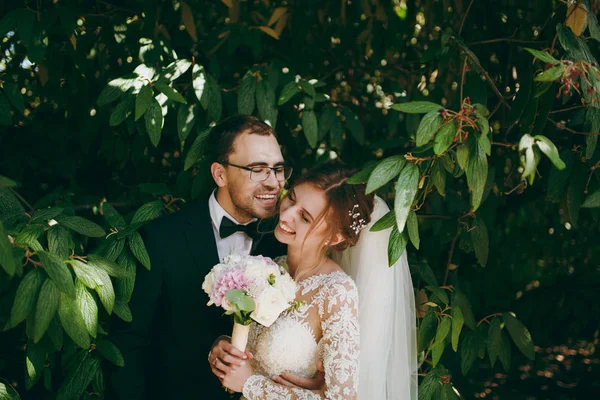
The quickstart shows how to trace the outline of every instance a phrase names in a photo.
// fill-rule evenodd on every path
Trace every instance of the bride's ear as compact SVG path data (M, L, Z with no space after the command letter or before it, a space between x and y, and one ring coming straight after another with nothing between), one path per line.
M343 242L346 238L340 233L337 233L331 237L327 242L328 243L327 246L332 247L334 247Z

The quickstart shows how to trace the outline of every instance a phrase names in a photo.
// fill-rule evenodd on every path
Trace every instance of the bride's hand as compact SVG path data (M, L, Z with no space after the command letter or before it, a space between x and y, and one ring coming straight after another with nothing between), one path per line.
M241 392L244 384L248 378L254 374L252 368L248 362L244 362L241 366L230 369L228 373L222 378L221 382L223 386L235 392Z
M232 369L236 369L246 360L253 357L249 352L244 353L235 348L230 342L230 336L222 336L216 339L209 354L208 361L210 364L212 371L218 378L223 379L225 375Z

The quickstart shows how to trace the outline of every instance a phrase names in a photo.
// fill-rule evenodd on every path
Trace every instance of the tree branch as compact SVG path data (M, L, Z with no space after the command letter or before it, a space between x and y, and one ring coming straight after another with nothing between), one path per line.
M29 208L30 212L34 212L35 210L18 192L11 188L11 191L23 204Z
M451 262L453 255L456 243L457 240L460 234L460 224L457 229L457 231L451 245L449 253L448 258L445 275L443 283L443 286L446 286L450 268Z
M467 16L474 1L475 0L471 0L471 1L464 15L458 32L458 36L460 36L462 32Z
M600 135L600 133L580 132L567 127L567 126L562 123L555 121L548 117L547 120L548 120L554 124L558 129L567 131L572 133L577 134L588 136L596 136Z

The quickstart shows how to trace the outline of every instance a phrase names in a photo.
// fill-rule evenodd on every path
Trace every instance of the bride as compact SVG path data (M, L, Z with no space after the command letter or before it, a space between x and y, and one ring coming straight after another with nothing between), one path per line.
M296 300L304 302L299 308L285 311L269 328L253 324L247 349L253 356L248 364L239 360L228 373L219 375L224 388L240 393L248 400L311 399L417 399L416 348L414 301L411 281L405 254L393 268L388 268L387 249L389 231L369 232L370 225L390 210L383 200L364 193L364 185L352 185L345 183L352 172L336 164L327 164L311 171L299 179L281 202L279 223L275 231L276 238L288 246L287 265L291 275L297 283ZM281 379L282 374L308 378L314 378L322 367L326 380L318 389L309 390L290 384L291 379Z

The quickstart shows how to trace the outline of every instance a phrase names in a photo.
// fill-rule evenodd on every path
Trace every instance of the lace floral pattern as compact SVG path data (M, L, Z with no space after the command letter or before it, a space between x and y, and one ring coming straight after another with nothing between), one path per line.
M323 399L340 400L355 399L358 391L359 337L358 314L358 292L352 279L342 272L311 276L298 284L297 297L306 301L306 305L296 310L292 309L285 311L271 327L254 326L249 337L249 347L255 357L252 363L255 373L243 386L243 396L249 400L308 400ZM289 388L275 383L268 378L286 371L305 377L314 377L317 371L316 364L318 359L322 360L325 371L325 389L319 393L303 389Z

